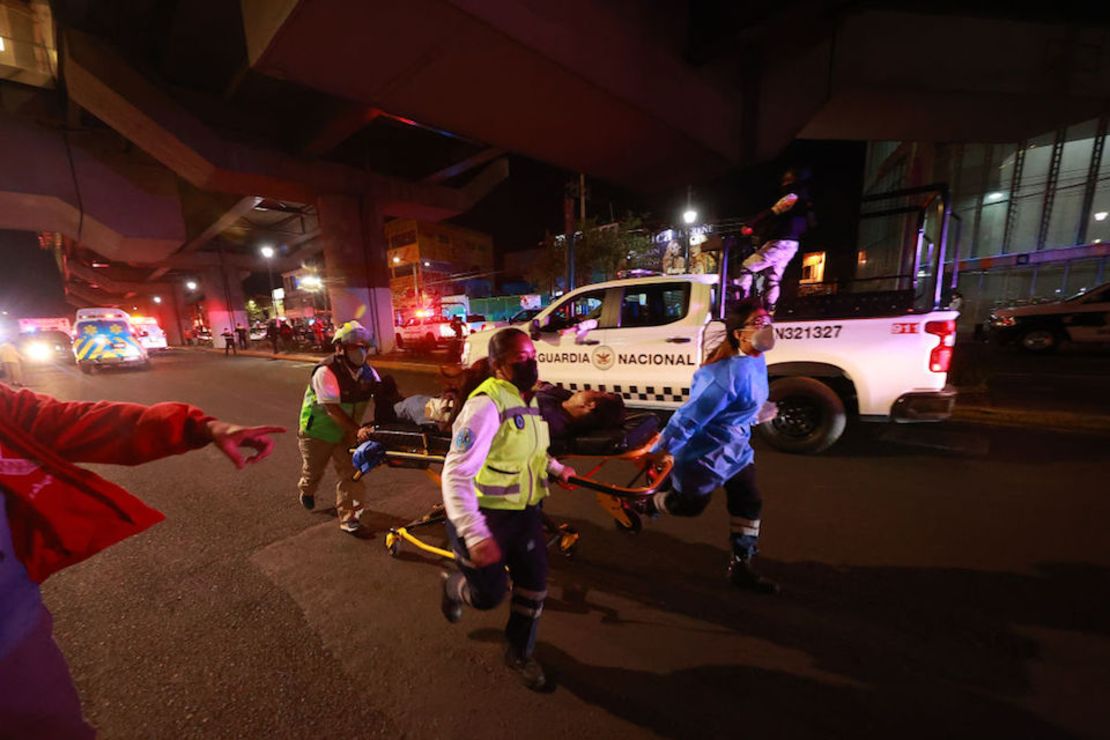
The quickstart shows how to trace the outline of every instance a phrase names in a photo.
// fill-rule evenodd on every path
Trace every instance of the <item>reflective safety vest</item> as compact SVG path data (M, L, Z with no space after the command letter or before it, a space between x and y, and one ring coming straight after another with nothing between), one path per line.
M361 422L363 415L380 379L377 373L368 365L363 367L357 379L352 376L347 366L336 354L327 358L313 368L309 383L305 392L300 415L299 431L303 435L333 443L340 443L345 435L345 430L332 420L323 404L319 403L312 384L311 379L321 367L328 367L338 380L340 391L340 406L352 419L356 424Z
M527 506L539 503L548 494L548 449L550 442L548 427L542 416L535 396L526 404L517 388L507 381L491 377L482 383L469 397L486 395L493 401L499 413L501 424L492 442L487 458L474 480L480 508L506 510L524 510Z

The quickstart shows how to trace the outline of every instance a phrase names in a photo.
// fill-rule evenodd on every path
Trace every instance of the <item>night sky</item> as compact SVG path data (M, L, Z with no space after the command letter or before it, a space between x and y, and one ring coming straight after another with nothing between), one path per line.
M36 317L67 316L75 311L65 301L61 277L56 265L52 252L40 249L36 233L0 230L0 265L4 266L0 273L0 308L9 312L9 317Z

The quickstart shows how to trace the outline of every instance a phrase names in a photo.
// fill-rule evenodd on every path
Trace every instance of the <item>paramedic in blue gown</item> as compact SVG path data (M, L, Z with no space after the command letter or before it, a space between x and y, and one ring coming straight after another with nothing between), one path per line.
M746 301L731 309L725 321L726 338L693 376L690 398L671 418L651 452L658 457L671 456L674 460L671 490L662 491L638 505L641 513L696 517L706 508L713 491L724 485L730 519L731 557L728 572L729 580L737 587L768 594L777 592L777 586L754 571L752 561L757 551L762 503L750 439L753 426L775 417L775 405L768 402L768 381L764 353L774 346L774 335L769 314L757 302Z

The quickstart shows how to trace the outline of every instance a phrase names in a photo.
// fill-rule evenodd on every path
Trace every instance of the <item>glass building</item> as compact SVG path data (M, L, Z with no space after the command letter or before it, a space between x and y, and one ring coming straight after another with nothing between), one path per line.
M1110 115L1042 134L1022 142L981 144L961 143L872 142L868 147L864 191L869 194L936 182L947 182L952 190L954 212L958 219L955 231L959 276L958 288L965 300L960 328L967 330L986 319L992 307L1056 299L1095 287L1110 279L1110 154L1105 153Z

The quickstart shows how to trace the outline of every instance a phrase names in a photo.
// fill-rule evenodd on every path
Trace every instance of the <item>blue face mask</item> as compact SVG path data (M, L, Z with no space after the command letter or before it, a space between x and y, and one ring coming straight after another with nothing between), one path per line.
M365 348L357 347L350 347L345 350L346 359L355 367L360 367L365 364L368 354L367 350Z

